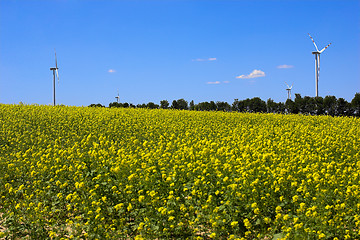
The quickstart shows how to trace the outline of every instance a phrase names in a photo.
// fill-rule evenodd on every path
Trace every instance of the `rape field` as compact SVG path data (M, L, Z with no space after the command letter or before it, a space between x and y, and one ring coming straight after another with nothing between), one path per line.
M137 109L0 105L0 238L20 239L281 239L360 239L360 119L319 116L284 115Z

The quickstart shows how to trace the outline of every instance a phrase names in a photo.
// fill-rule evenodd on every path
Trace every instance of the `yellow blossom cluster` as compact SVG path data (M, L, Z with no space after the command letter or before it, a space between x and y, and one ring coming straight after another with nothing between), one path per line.
M167 110L92 108L82 107L16 105L0 105L0 233L0 237L40 239L270 239L360 239L360 119L339 117L215 112Z

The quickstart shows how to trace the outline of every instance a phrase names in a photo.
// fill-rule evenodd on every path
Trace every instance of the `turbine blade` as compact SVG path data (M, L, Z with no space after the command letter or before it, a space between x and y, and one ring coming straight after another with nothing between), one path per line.
M56 73L58 81L59 84L59 76L58 69L56 69Z
M290 88L288 84L285 82L285 84L286 84L288 88Z
M315 42L309 33L308 34L312 41L317 51L319 52L319 51Z
M326 48L327 48L331 45L331 43L329 44L320 51L321 54Z
M56 69L57 67L57 61L56 50L54 49L55 55L55 59Z

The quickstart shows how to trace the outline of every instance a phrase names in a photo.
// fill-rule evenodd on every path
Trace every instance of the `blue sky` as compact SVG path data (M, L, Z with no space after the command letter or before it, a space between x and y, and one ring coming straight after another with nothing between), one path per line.
M92 103L100 103L107 106L114 101L118 90L121 102L130 102L134 104L152 102L158 103L164 99L170 101L181 98L197 103L203 101L226 101L231 104L235 98L242 99L257 97L284 102L287 97L285 81L293 86L292 95L299 93L303 96L314 96L315 92L314 47L307 33L311 34L320 49L332 43L321 55L321 65L319 87L319 96L334 95L350 101L360 89L360 1L356 0L258 0L99 0L22 0L0 0L0 103L10 104L22 102L28 104L52 104L52 72L48 69L54 66L54 47L57 53L60 81L56 85L57 103L67 105L86 106Z

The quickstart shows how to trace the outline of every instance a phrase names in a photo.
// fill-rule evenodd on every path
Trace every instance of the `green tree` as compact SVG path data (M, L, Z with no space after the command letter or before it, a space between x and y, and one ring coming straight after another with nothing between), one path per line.
M244 100L242 100L237 102L237 108L239 112L246 112L248 111L247 106L247 102L250 100L248 99Z
M326 96L324 99L324 106L326 114L333 116L335 116L336 112L336 108L337 100L335 96Z
M189 109L191 110L195 110L195 105L193 100L192 100L189 105Z
M229 111L231 110L231 106L226 102L221 101L217 101L216 103L216 107L218 111Z
M254 97L248 101L248 106L249 112L263 112L263 113L267 112L267 107L265 101L262 100L258 97Z
M166 100L161 100L160 103L160 108L165 109L167 109L169 106L169 102Z
M307 113L313 115L315 114L316 110L316 103L314 99L314 98L307 96L305 96L302 100L302 104L303 108L302 111L303 113Z
M277 113L285 113L285 104L281 102L277 103Z
M303 100L300 94L296 93L295 96L294 103L298 111L297 113L304 113L304 106L305 108L303 101Z
M136 107L139 108L146 108L147 107L145 103L141 104L137 104Z
M239 100L238 99L234 99L234 103L233 101L231 109L233 111L238 111L238 106Z
M314 98L315 104L315 111L316 115L321 115L325 114L324 101L325 100L321 97L319 96Z
M175 100L173 100L171 107L173 109L179 109L178 104L179 103Z
M116 108L123 107L123 104L121 103L115 102L113 102L109 104L109 108L111 108L115 107Z
M355 116L354 110L351 104L351 102L347 102L345 99L346 104L345 102L345 115L343 116Z
M360 117L360 93L356 93L354 97L351 102L351 105L354 112L354 115Z
M188 102L183 99L178 99L177 102L178 109L185 110L189 109L188 108Z
M267 112L270 113L275 113L277 112L277 108L278 108L276 101L275 103L270 97L267 101L266 105L267 107Z
M216 111L217 109L216 103L214 101L210 101L210 110L212 111Z
M159 108L159 105L156 104L152 102L150 102L145 106L150 109L155 109Z
M295 102L290 99L287 99L285 103L285 109L287 113L295 114L299 113L299 109L296 104Z
M99 104L91 104L87 107L106 107L102 105L103 104L97 103Z
M340 98L337 100L336 109L336 115L339 116L347 116L348 109L346 108L348 108L348 104L349 104L344 98Z
M210 111L210 103L208 102L202 102L198 103L195 107L196 110L203 111Z

